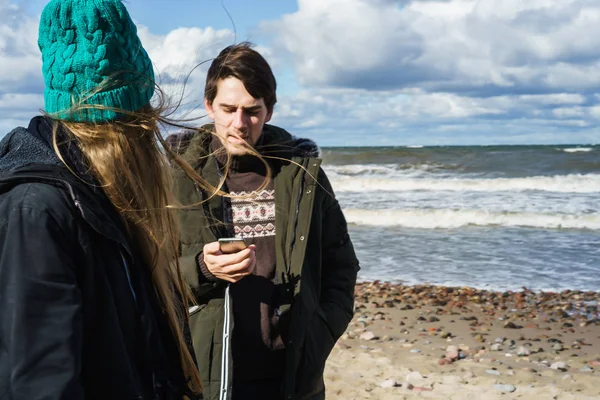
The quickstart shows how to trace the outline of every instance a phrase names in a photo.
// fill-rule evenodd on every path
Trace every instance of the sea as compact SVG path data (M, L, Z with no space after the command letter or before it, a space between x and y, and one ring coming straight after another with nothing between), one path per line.
M493 290L520 290L524 287L536 291L558 291L567 290L600 291L600 145L554 145L550 146L349 147L323 148L323 165L347 220L351 237L361 264L359 281L379 280L407 284L429 284L449 286L465 286Z

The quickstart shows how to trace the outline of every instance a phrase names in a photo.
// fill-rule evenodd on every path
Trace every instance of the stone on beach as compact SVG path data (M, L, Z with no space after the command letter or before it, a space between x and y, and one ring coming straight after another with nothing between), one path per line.
M381 382L379 386L382 388L391 388L401 386L401 385L397 383L394 379L388 379L382 382Z
M523 346L520 346L517 351L517 355L521 357L531 356L531 351L527 348Z
M456 346L448 346L446 350L446 354L445 358L447 358L453 361L457 360L459 357L459 348Z
M559 361L560 362L556 362L550 365L550 368L554 370L565 371L567 371L568 367L568 366L565 362Z
M367 331L363 333L358 337L362 340L369 341L378 339L378 338L374 333L370 331Z
M409 286L384 282L366 282L357 284L355 318L342 338L344 343L335 347L328 362L328 398L361 400L376 399L385 400L427 398L458 400L466 398L512 398L514 390L518 398L536 400L557 398L567 400L588 400L600 395L600 387L594 382L600 369L599 332L583 322L598 318L600 292L567 291L554 293L535 292L524 289L519 292L498 292L462 287L449 288L426 285ZM358 378L349 378L356 369L362 373ZM403 381L411 373L415 379ZM582 309L587 314L577 314ZM393 389L402 385L402 390Z
M516 387L512 385L508 384L495 384L494 387L497 390L504 393L511 393L516 391Z

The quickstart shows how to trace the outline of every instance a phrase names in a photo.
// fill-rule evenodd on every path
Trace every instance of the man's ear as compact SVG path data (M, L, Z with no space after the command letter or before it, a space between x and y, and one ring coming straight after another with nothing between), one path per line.
M210 119L214 120L214 110L211 102L207 101L209 100L205 98L204 101L204 105L208 115Z
M268 112L265 119L265 123L270 121L272 117L273 111L274 110L272 110Z

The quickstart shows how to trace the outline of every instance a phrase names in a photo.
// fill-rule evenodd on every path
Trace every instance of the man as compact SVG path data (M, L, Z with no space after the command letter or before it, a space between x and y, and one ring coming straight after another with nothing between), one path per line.
M193 342L207 399L325 399L323 372L326 360L336 341L344 332L353 315L354 288L359 267L347 230L345 219L320 164L317 145L308 140L295 138L282 129L266 124L271 118L276 100L276 82L268 63L247 42L225 48L209 67L205 91L205 108L214 123L203 127L197 133L168 138L168 143L189 163L202 178L215 187L223 183L223 195L210 197L180 170L174 170L177 198L182 205L193 205L180 211L181 247L181 264L198 304L190 310ZM242 237L249 246L239 252L225 254L220 251L218 238Z

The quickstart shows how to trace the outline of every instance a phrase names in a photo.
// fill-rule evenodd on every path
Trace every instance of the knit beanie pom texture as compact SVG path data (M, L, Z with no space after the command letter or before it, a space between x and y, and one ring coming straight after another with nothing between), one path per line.
M125 7L120 0L53 0L45 8L40 19L38 43L42 54L43 65L42 70L46 86L44 94L45 110L54 117L65 121L101 123L114 120L123 116L115 110L121 110L133 112L148 104L154 93L154 75L151 61L143 47L137 34L137 29ZM86 105L101 107L87 109Z

